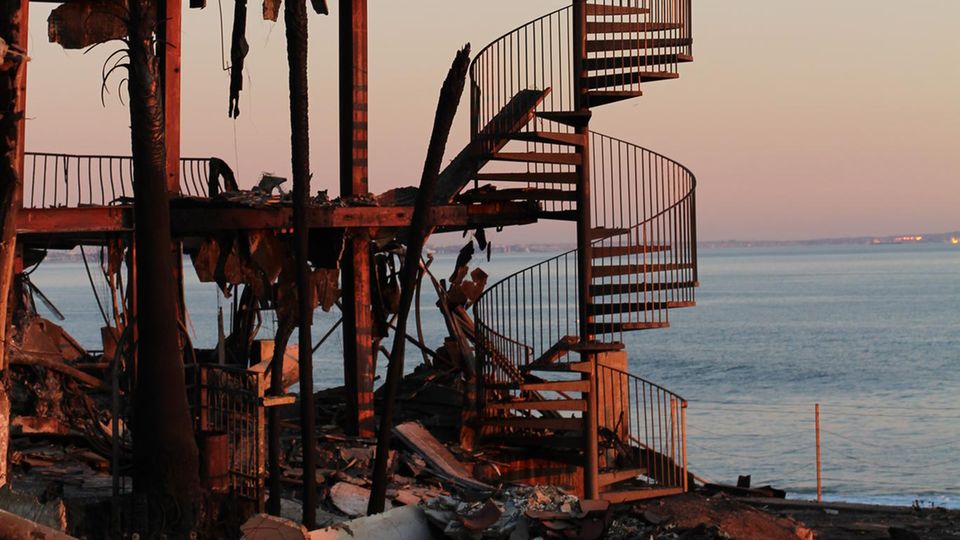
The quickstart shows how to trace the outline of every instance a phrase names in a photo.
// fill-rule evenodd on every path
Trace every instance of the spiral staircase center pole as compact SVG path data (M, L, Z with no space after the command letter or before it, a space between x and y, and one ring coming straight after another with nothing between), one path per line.
M589 122L585 121L576 127L576 133L582 136L584 143L578 150L581 155L580 163L576 169L578 180L577 191L578 296L580 341L584 343L590 341L589 328L591 317L589 307L591 300L590 290L592 257L590 236L591 224L591 210L589 128ZM591 383L587 399L585 415L584 497L590 499L599 499L598 424L596 354L585 351L581 353L583 361L592 361L593 369L583 376ZM573 22L574 102L577 113L589 113L585 97L586 89L583 82L585 76L584 61L586 54L586 0L573 0Z

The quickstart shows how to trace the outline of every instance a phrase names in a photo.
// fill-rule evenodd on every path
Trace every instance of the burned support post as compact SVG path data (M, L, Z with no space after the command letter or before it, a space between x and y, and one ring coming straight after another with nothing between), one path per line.
M347 407L346 430L349 434L371 437L374 432L373 380L375 375L376 352L373 348L373 325L368 231L353 228L343 256L342 273L344 304L344 372ZM345 197L363 195L368 192L368 97L367 0L344 0L341 4L339 19L340 47L339 69L340 85L340 180L341 195Z
M0 222L2 226L0 233L0 314L3 318L0 324L0 400L0 486L5 485L7 480L7 463L10 411L10 402L5 388L6 370L9 364L6 347L7 337L11 322L9 302L16 254L16 221L22 201L26 93L28 0L12 0L4 2L0 8L0 39L9 47L5 55L0 55Z
M136 293L139 309L136 319L138 370L134 399L134 491L149 501L151 509L164 516L163 528L168 535L185 536L195 525L197 500L200 492L198 453L187 396L178 324L179 318L172 246L164 124L162 109L158 60L155 51L153 16L149 16L153 3L149 0L130 0L129 5L128 33L130 117L133 164L133 178L137 280Z
M164 15L158 22L157 35L158 43L163 45L157 48L163 52L159 56L164 119L167 184L168 191L172 194L180 193L181 119L181 81L182 5L180 0L160 0L158 8ZM177 284L178 306L180 317L185 320L185 302L183 286L183 268L180 242L175 242L171 245L174 255L174 271Z
M269 514L280 517L282 496L281 489L281 419L279 407L269 407L268 412L267 422L268 432L268 454L267 458L269 499L266 504L266 509ZM283 393L283 367L285 354L288 342L293 330L292 320L278 320L278 325L274 341L274 347L270 367L270 395L277 396Z
M419 274L422 249L432 230L430 219L430 209L449 134L463 90L470 60L470 48L468 44L457 55L442 87L435 119L410 228L401 279L401 297L388 368L384 401L378 434L371 492L368 504L368 514L384 512L387 481L387 468L395 404L403 371L406 330L407 321Z
M309 529L316 528L316 451L315 414L313 387L313 368L311 328L313 316L313 295L310 270L308 262L309 232L307 218L307 201L310 195L309 121L308 78L307 74L308 42L307 14L305 0L285 0L285 17L289 71L290 112L291 118L291 146L293 181L293 211L299 332L298 349L303 482L303 524ZM278 371L282 371L282 359L280 365L274 367Z

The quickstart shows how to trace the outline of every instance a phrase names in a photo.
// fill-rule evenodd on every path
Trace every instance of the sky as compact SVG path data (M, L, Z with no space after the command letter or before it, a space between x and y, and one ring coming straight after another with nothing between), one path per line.
M960 41L956 34L960 3L955 0L811 0L803 3L774 0L694 0L694 63L682 65L680 80L644 85L644 97L595 109L592 129L648 147L687 165L698 177L699 239L781 240L935 232L960 229ZM370 187L373 193L419 182L439 88L457 49L469 41L474 52L515 27L566 4L562 1L370 0ZM259 1L249 2L247 59L240 118L227 118L228 74L223 69L222 50L228 52L234 2L210 0L205 10L184 9L182 154L191 157L221 156L238 172L241 187L253 186L263 171L288 177L290 166L287 78L283 22L261 21ZM130 151L128 113L113 77L101 106L101 71L104 62L121 44L105 43L88 52L68 51L46 41L46 20L52 4L30 3L27 147L29 151L128 155ZM332 0L330 16L310 15L310 98L312 189L338 193L337 89L337 0ZM552 242L567 225L543 223L513 231L503 238L511 242ZM467 103L463 102L446 152L450 160L468 140Z

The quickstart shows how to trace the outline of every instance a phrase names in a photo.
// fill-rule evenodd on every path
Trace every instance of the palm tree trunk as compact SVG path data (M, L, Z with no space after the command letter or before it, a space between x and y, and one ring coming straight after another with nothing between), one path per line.
M151 512L163 512L165 519L162 532L171 537L185 537L195 524L198 497L200 493L198 449L195 440L188 402L178 324L178 300L170 226L169 198L166 183L165 137L159 77L159 63L156 55L151 10L152 0L130 0L129 5L129 94L134 183L134 200L138 311L136 323L139 338L137 345L138 365L134 396L134 491L147 499Z

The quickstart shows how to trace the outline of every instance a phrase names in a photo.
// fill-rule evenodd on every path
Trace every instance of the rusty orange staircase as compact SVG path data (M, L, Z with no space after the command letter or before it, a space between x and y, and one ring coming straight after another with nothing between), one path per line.
M572 445L583 465L585 495L620 502L684 491L687 485L684 400L672 392L628 373L623 341L624 332L667 327L671 309L694 305L697 282L694 175L684 166L650 150L591 131L591 108L641 96L643 84L678 78L680 64L692 61L690 0L578 0L506 34L479 52L471 68L471 142L445 174L459 174L464 180L456 198L464 202L503 201L536 201L540 218L576 221L578 248L517 272L489 288L475 305L478 372L482 374L479 411L486 440L559 448Z

